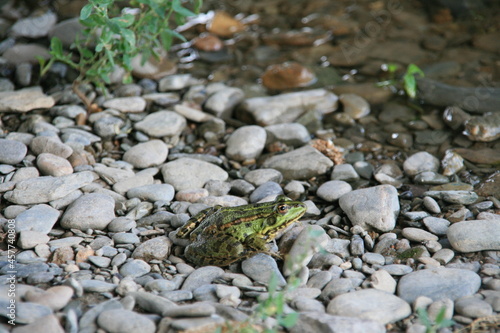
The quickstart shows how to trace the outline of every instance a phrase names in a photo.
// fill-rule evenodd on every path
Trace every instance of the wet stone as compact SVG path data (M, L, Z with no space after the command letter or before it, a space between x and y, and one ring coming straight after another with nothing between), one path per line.
M354 119L359 119L366 116L370 113L370 106L368 102L362 97L354 94L343 94L339 96L339 101L342 103L344 112L351 116Z
M239 104L244 98L244 92L239 88L231 87L227 87L219 90L210 96L206 101L203 107L209 112L220 118L228 117L232 115L232 112L235 106Z
M432 198L427 196L423 198L423 204L428 211L435 214L439 214L441 211L441 209L437 202Z
M478 197L477 193L470 191L453 190L449 191L428 191L424 193L424 195L443 200L450 203L468 205L473 203L477 201Z
M489 142L493 141L500 137L500 113L496 112L487 113L482 116L477 116L471 118L465 122L465 128L464 133L471 141Z

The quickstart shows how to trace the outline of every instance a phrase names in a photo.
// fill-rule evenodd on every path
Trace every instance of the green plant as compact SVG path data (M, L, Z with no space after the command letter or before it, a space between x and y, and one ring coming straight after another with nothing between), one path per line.
M417 314L420 321L426 328L426 333L436 333L439 329L448 327L452 326L455 322L453 320L445 318L446 312L446 307L442 307L438 313L434 321L430 319L428 312L423 308L417 308Z
M132 58L141 55L142 64L152 56L160 58L160 50L169 50L174 37L185 41L185 38L169 26L172 17L177 25L183 23L186 17L194 15L200 8L202 0L187 0L193 3L193 11L183 7L181 0L133 0L129 2L131 7L120 10L114 0L89 0L89 3L82 8L79 19L84 28L81 36L77 38L70 49L78 51L76 61L73 54L65 51L60 40L55 37L51 39L50 48L51 58L47 61L39 58L42 77L55 62L62 62L77 70L79 74L72 87L88 107L88 103L79 91L78 86L83 83L90 83L106 93L106 84L110 84L110 74L119 66L125 70L124 83L132 82Z
M415 64L409 64L404 74L401 79L402 86L406 94L410 99L414 99L416 97L417 89L417 84L416 77L423 77L424 75L423 71ZM377 84L379 86L391 86L395 87L398 85L398 81L396 78L396 73L399 68L398 64L385 64L383 68L388 74L389 77L388 80L382 81Z

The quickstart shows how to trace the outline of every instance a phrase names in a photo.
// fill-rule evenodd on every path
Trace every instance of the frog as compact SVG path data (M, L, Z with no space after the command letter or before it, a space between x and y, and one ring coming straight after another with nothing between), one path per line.
M231 207L214 206L203 210L188 220L177 232L177 238L188 239L192 242L185 249L184 254L187 260L199 266L205 266L210 265L222 267L227 266L239 261L250 257L258 253L265 253L280 258L279 253L269 251L267 244L275 239L278 233L302 217L306 210L306 205L302 202L293 200L283 195L278 195L274 201Z

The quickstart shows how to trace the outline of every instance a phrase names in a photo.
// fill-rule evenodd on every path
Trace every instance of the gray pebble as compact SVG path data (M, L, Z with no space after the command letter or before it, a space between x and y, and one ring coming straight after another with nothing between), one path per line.
M268 142L273 142L278 141L283 143L286 145L296 147L300 147L304 145L310 141L310 135L308 131L304 125L297 123L285 123L283 124L279 124L267 126L266 125L265 129L268 133Z
M27 230L36 231L44 234L48 234L54 225L57 221L61 212L45 204L40 204L32 207L17 215L15 227L16 227L16 232Z
M408 274L412 272L413 270L410 266L399 264L389 264L391 265L386 265L381 268L385 270L389 273L394 276L400 276Z
M378 290L380 290L393 294L395 293L397 284L396 280L385 270L381 269L372 274L370 278L372 287Z
M429 216L423 219L423 222L427 229L434 234L439 236L446 235L450 222L446 219Z
M112 292L116 289L117 285L115 284L97 280L80 280L81 285L84 291L87 292L95 292L97 293Z
M98 267L104 268L109 266L111 262L111 259L106 257L96 256L89 256L88 259L90 262Z
M347 214L353 225L359 225L368 230L372 228L385 232L390 231L395 227L396 219L400 209L397 189L390 185L381 185L370 188L355 190L345 194L339 199L339 204L343 211Z
M437 202L432 198L428 196L425 196L423 199L423 204L426 209L432 213L437 214L441 213L441 209Z
M156 325L152 320L141 314L129 310L121 309L115 309L104 311L98 316L97 321L99 327L109 332L135 333L139 331L145 333L154 333L156 330Z
M112 238L116 245L117 244L135 244L140 242L140 239L136 234L123 232L119 232L119 233L114 234Z
M73 168L68 160L64 158L48 153L43 153L38 156L36 162L38 168L42 175L47 175L57 177L73 174Z
M272 196L276 196L284 193L280 185L274 182L270 181L269 181L257 187L252 193L249 198L251 203L259 202L261 200L267 197Z
M473 252L487 250L500 250L500 220L470 220L468 221L458 222L451 225L447 232L448 240L454 249L461 252Z
M114 209L115 205L114 199L110 195L95 193L91 193L89 194L85 194L79 198L68 207L62 217L60 223L62 228L70 229L74 228L83 231L89 229L103 230L115 217Z
M103 103L103 106L106 108L119 110L120 112L127 113L132 113L141 112L145 110L146 106L146 102L143 97L135 96L130 97L123 97L113 98L108 100Z
M20 163L23 160L27 153L27 149L26 145L21 142L13 140L0 139L0 163L3 163L12 165Z
M296 149L290 152L274 156L267 159L263 164L263 168L272 168L281 172L285 179L302 180L325 174L329 168L333 166L333 162L313 147L306 145L306 146Z
M253 280L262 284L268 284L273 274L277 277L277 285L282 286L286 285L286 281L279 269L276 262L272 257L264 253L260 253L255 255L250 258L243 261L242 264L242 269L243 273Z
M478 196L475 192L471 191L455 191L428 191L424 193L424 195L444 200L444 201L455 204L459 204L468 205L473 203L478 200Z
M413 177L422 172L429 171L437 172L439 168L440 164L439 160L428 152L423 151L414 154L407 158L403 164L403 167L406 174Z
M136 222L133 220L129 218L125 217L118 217L116 218L115 218L108 224L107 229L111 232L126 232L136 227Z
M63 143L56 137L40 136L36 136L31 142L29 146L32 151L37 155L44 153L49 153L66 159L73 153L73 149L70 146Z
M282 174L278 171L273 169L258 169L247 172L243 178L250 183L255 186L259 186L267 182L271 182L280 183L282 182L283 178Z
M455 309L458 314L468 317L473 318L487 317L492 315L493 311L492 306L483 300L476 297L471 296L467 297L460 298L455 301Z
M338 200L342 196L347 193L352 191L352 186L348 183L342 180L332 180L324 183L319 187L316 193L318 197L328 202L334 202Z
M145 133L150 136L159 138L162 137L171 137L178 136L184 129L186 125L186 119L182 116L175 112L171 111L159 111L152 113L148 114L144 119L134 124L134 128Z
M334 166L333 170L331 174L331 180L336 180L340 181L351 182L359 180L359 176L352 165L350 164L342 164Z
M411 314L411 308L409 304L402 299L386 292L374 289L365 289L341 295L336 297L330 301L327 307L327 313L342 316L353 316L364 319L369 319L377 321L382 324L394 322L405 318Z
M192 291L197 288L206 284L210 284L213 280L221 276L224 272L224 270L218 267L212 266L204 266L206 267L201 267L192 272L186 279L183 284L181 290L187 290Z
M364 255L363 253L362 260L365 262L372 265L384 265L385 263L385 257L378 253L365 253Z
M166 236L160 236L148 240L142 243L136 248L132 254L132 258L137 259L141 259L147 262L154 260L164 260L169 256L172 245L172 241Z
M408 227L402 229L402 236L411 241L415 242L436 241L439 239L437 236L419 228Z
M216 180L225 181L228 177L228 173L221 168L213 164L203 161L191 158L181 158L167 163L162 166L161 170L165 183L171 184L177 191L196 188L201 188L210 180Z
M136 168L141 169L159 165L165 162L167 158L168 152L168 147L163 141L159 140L151 140L146 142L137 144L125 152L123 156L123 160L131 164Z
M469 270L450 268L441 268L424 269L407 274L400 279L398 286L398 295L406 301L411 303L419 296L426 296L436 300L443 298L448 298L452 300L462 297L471 295L477 292L481 284L481 279L477 274Z
M217 91L209 96L204 105L204 108L209 112L215 115L219 118L230 117L235 106L239 104L244 98L244 92L240 88L232 87L225 87Z
M248 126L244 126L239 128L233 132L227 141L226 153L227 157L233 160L240 161L250 160L258 158L262 152L264 148L266 140L266 132L262 127L254 125L250 125Z
M120 273L124 276L139 277L144 275L150 272L151 268L145 261L139 259L135 259L127 262L120 267Z

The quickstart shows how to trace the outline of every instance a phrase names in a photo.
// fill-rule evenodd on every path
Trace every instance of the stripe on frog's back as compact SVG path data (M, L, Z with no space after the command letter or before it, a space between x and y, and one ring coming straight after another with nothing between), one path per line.
M250 216L245 217L241 217L236 219L220 225L214 224L207 227L206 227L205 231L210 233L214 233L216 231L221 231L234 226L239 225L243 223L249 223L253 221L267 216L271 214L267 213L262 213L260 214L254 214Z

